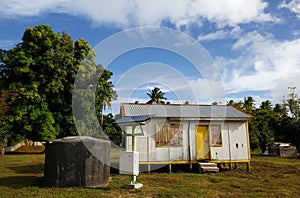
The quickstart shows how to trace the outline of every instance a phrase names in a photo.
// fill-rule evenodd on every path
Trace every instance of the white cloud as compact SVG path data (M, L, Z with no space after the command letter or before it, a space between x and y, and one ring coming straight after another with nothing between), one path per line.
M300 18L300 0L292 0L288 3L285 1L284 1L277 7L280 8L286 8L290 10L291 12L295 13L298 18Z
M177 102L175 103L187 101L191 103L197 103L205 101L224 101L224 88L222 82L208 79L198 78L188 78L182 73L178 70L170 65L163 64L159 63L152 62L150 63L144 63L131 68L118 78L114 80L114 84L119 96L119 102L129 101L133 102L136 101L145 102L146 98L146 92L156 86L160 87L162 91L172 96L168 101Z
M3 49L9 49L13 47L21 41L9 40L0 40L0 48Z
M296 87L295 92L299 97L300 95L300 87L298 86L300 83L300 74L298 73L294 73L296 74L292 74L288 77L283 78L279 79L277 83L275 88L271 90L271 94L273 103L281 103L284 101L282 100L287 100L287 96L291 93L291 90L288 89L288 87Z
M235 39L239 37L242 31L240 27L238 26L237 26L230 30L218 30L215 32L210 33L205 35L202 34L198 36L197 40L201 42L201 41L205 41L220 40L228 38Z
M193 7L195 11L203 16L210 21L216 22L219 26L223 26L228 25L232 26L243 23L256 22L276 21L279 20L269 14L264 12L264 9L268 7L268 3L264 2L260 0L254 0L250 1L246 0L238 0L240 1L232 0L226 0L210 1L203 0L199 1L195 1Z
M249 44L257 46L256 47L256 49L259 49L261 47L265 46L265 43L270 41L271 40L273 36L269 34L265 35L262 35L256 31L252 31L241 37L238 40L232 47L232 49L237 50L242 49L240 48L246 49L248 48L244 46L248 46ZM272 40L271 42L273 42ZM243 48L244 47L246 48Z
M205 41L220 40L228 37L228 32L227 32L223 30L218 30L218 31L204 35L199 35L197 39L197 40L201 42L201 41Z
M24 0L20 1L16 0L0 0L0 9L1 11L0 16L10 18L20 17L27 16L37 16L47 11L51 11L51 12L55 11L58 12L62 11L69 1L65 0L45 0L41 1L31 0Z
M300 30L298 29L299 30L295 30L291 33L295 36L300 36Z
M254 22L265 22L274 21L278 20L268 13L265 13L265 10L269 5L261 0L220 0L216 1L198 0L199 1L188 0L184 1L180 0L130 0L126 1L120 0L112 0L108 1L102 0L92 0L88 1L78 0L45 0L41 1L29 0L0 0L0 8L1 12L0 16L8 17L38 16L44 13L49 12L56 13L61 12L73 15L83 16L91 20L97 25L101 24L108 25L113 24L123 28L128 27L146 25L160 25L165 21L169 21L178 28L192 24L201 24L200 20L208 20L215 23L219 26L223 26L227 25L232 26L239 24Z
M83 16L89 19L96 25L102 25L100 24L110 25L125 26L125 27L129 25L131 20L129 15L135 8L133 0L128 1L112 0L108 1L100 0L92 0L88 1L78 0L71 0L65 7L65 12L77 16L75 15Z
M295 86L300 83L300 81L295 79L300 79L300 39L297 39L289 41L278 41L271 35L263 35L255 31L248 33L239 39L233 46L233 50L240 50L244 52L241 56L235 59L227 59L223 57L216 58L216 61L221 67L222 72L225 84L226 91L229 93L236 93L244 91L256 91L271 90L273 99L278 100L278 97L282 97L284 90L289 86Z

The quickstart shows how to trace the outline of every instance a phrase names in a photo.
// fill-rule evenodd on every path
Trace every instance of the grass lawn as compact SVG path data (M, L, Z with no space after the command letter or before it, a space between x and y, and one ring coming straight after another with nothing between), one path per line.
M150 173L152 174L143 173L138 176L138 181L144 184L143 188L136 190L123 189L123 185L128 184L131 178L127 175L111 174L111 180L109 185L94 189L88 188L56 188L43 186L44 154L21 154L0 156L0 197L40 197L44 198L49 197L90 197L172 197L273 197L300 197L300 158L295 159L272 157L253 156L251 163L251 171L247 172L246 167L241 165L235 170L222 172L215 174L201 174L184 172L178 173Z

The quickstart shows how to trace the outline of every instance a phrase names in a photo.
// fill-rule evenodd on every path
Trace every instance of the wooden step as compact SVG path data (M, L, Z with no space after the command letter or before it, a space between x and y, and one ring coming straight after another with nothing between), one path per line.
M199 165L199 172L202 173L208 173L212 172L214 173L219 172L219 167L218 169L217 164L213 163L200 162Z

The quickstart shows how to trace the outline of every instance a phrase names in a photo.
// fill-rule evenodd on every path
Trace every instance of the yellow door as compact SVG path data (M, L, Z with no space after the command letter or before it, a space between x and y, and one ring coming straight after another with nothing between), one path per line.
M210 159L209 139L208 126L206 125L198 125L196 131L196 156L197 160L201 160Z

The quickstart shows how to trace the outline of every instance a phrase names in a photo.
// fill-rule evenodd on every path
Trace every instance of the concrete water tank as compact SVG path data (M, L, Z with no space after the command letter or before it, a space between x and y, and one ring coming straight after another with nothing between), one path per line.
M44 174L46 183L51 186L62 187L74 186L79 187L97 187L109 183L110 169L110 148L111 144L110 141L98 139L86 136L71 136L45 143L45 165Z

